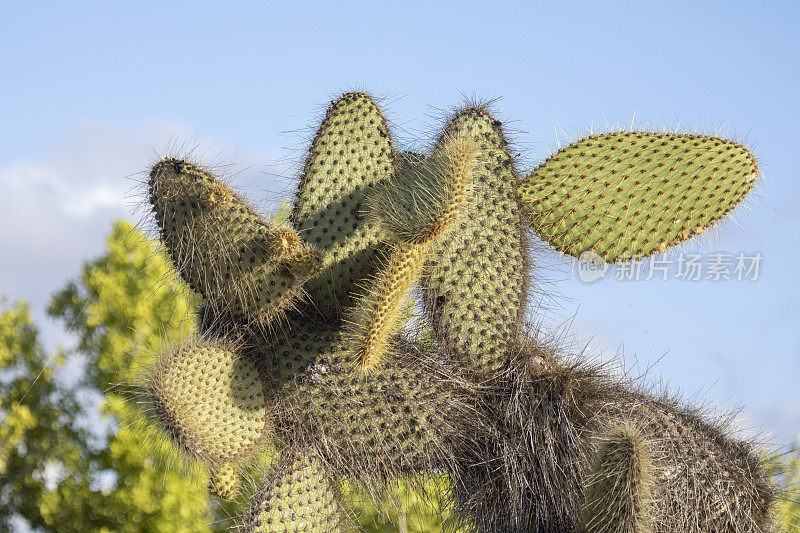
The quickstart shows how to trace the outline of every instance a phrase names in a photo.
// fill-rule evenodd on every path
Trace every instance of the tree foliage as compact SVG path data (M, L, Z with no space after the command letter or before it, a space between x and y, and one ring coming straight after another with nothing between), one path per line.
M774 453L767 461L767 470L779 481L779 485L783 487L783 492L776 505L777 517L776 521L781 531L790 532L800 532L800 442L793 445L786 453Z
M43 495L48 492L53 474L59 470L59 464L77 464L81 457L81 432L72 425L67 414L77 410L75 399L58 386L55 377L62 361L55 357L48 357L38 340L38 333L32 322L28 306L23 302L10 303L5 300L0 308L0 417L2 424L0 431L0 531L10 531L14 514L24 516L32 524L42 526L60 520L60 515L43 503ZM75 492L82 483L87 487L89 480L79 480L72 476L64 476L62 487L65 492Z
M105 255L84 265L79 279L69 283L53 296L47 313L62 321L75 340L74 347L49 357L37 339L37 333L25 304L7 305L0 315L0 363L4 378L0 384L3 423L0 458L0 518L0 531L10 531L15 515L23 516L29 525L49 531L210 531L224 527L214 519L203 484L187 479L158 441L139 431L137 406L125 396L134 367L148 360L146 353L135 348L141 335L159 342L172 332L187 334L190 324L187 318L194 304L190 291L169 276L170 264L151 242L126 222L116 222L111 229ZM92 397L99 397L105 436L92 421ZM68 374L80 373L76 383L66 384Z

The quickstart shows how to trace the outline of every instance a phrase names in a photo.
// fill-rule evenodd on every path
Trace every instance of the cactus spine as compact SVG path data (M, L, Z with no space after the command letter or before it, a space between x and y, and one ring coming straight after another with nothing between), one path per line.
M608 133L575 141L521 179L501 123L483 106L470 105L452 114L426 157L395 151L387 122L377 104L365 93L351 92L332 102L310 146L288 225L269 223L215 176L193 164L171 158L159 162L149 174L149 198L162 239L178 271L204 299L198 318L199 338L165 353L144 377L144 394L152 419L185 454L211 468L210 491L221 499L235 496L239 472L263 445L284 451L263 480L241 525L242 532L339 531L349 527L337 486L351 483L379 500L398 479L416 480L447 473L454 524L476 531L700 532L705 531L769 532L773 492L752 445L731 438L723 426L585 363L569 363L563 351L526 331L524 316L529 284L528 231L573 256L589 250L612 262L657 252L700 233L725 216L750 191L759 172L755 158L740 145L714 137L627 132ZM422 327L408 328L408 319L421 306ZM412 298L414 286L420 288L421 302Z

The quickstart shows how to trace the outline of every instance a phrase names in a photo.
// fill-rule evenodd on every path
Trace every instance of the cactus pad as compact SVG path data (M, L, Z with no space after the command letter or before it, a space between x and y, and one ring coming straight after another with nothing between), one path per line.
M377 277L370 284L365 294L354 307L348 333L350 347L360 369L367 371L374 369L383 359L392 336L397 334L401 323L402 305L413 283L418 279L427 256L428 244L412 244L400 243L390 252Z
M332 533L345 531L346 523L338 502L338 496L333 484L319 460L312 455L303 456L287 453L288 458L283 458L271 479L255 496L248 516L244 525L239 529L244 533Z
M352 353L341 333L323 352L323 338L313 342L320 352L315 362L309 366L302 380L293 387L287 388L285 425L277 427L278 434L288 434L287 440L314 445L338 474L354 483L367 485L371 491L377 490L377 485L366 482L382 483L402 475L408 475L451 462L453 451L448 443L457 421L475 417L466 400L467 393L427 360L431 354L414 345L403 343L392 347L386 360L371 372L351 371Z
M243 319L249 324L268 326L275 322L300 293L302 283L317 272L321 260L319 254L300 240L296 232L289 228L267 223L225 185L209 173L189 163L174 159L166 159L155 165L150 174L150 199L163 240L177 269L190 285L217 308Z
M382 239L378 227L374 222L364 219L365 197L371 189L391 179L395 172L395 155L387 123L375 102L365 93L353 92L345 94L332 103L313 140L307 157L290 220L303 237L322 253L322 273L318 278L309 283L307 289L310 293L316 310L329 320L338 320L342 309L349 305L359 282L373 273L377 258L377 248Z
M731 211L753 187L759 173L759 167L753 155L741 145L721 138L699 135L632 132L618 132L587 137L562 148L524 179L518 193L528 213L531 226L536 233L558 250L575 257L590 250L611 263L651 255L702 233Z
M663 399L654 400L642 395L627 395L607 411L614 420L631 420L649 444L658 468L653 480L652 529L653 533L666 533L676 531L695 533L714 531L760 532L769 530L770 510L775 498L775 492L764 472L760 455L748 443L731 438L723 425L706 421L693 411L677 406L674 401Z
M507 362L509 352L518 334L526 300L527 282L527 247L523 232L521 213L514 194L517 179L512 156L500 123L484 107L467 107L454 115L448 122L439 140L440 145L453 137L472 143L475 160L469 194L449 235L430 253L435 259L427 270L423 285L425 305L440 341L464 362L466 372L483 379L503 369Z
M410 288L418 281L432 245L443 237L458 216L465 202L474 159L472 145L463 138L445 139L430 158L406 162L396 180L381 189L369 199L370 215L386 228L388 234L396 240L374 280L370 281L351 314L349 333L351 347L362 370L372 370L383 358L389 339L399 331L402 305Z
M218 342L202 340L163 354L147 374L145 385L147 405L155 421L171 438L175 444L189 455L211 466L244 461L259 449L268 429L267 399L261 372L255 362L240 354L235 348Z
M401 241L413 244L425 243L437 237L456 220L467 200L473 169L476 163L475 150L469 139L460 137L450 138L445 137L432 155L427 158L414 154L405 154L398 166L398 177L380 189L370 198L369 207L370 215L382 224L390 235Z
M586 531L590 533L647 533L651 531L652 521L652 504L654 476L657 468L649 445L634 426L623 423L617 423L604 434L597 456L593 465L586 497L585 517Z

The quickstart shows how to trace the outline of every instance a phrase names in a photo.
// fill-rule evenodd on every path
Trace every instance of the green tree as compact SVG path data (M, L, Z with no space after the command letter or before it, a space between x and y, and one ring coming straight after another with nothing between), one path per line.
M47 313L63 321L76 340L75 347L49 358L37 340L37 333L24 303L5 307L0 316L0 392L3 427L0 437L0 518L0 531L9 531L13 514L21 515L33 526L46 530L115 532L205 531L222 530L228 525L211 510L202 478L186 476L170 450L159 439L140 430L138 408L127 395L136 367L151 358L139 348L137 339L147 337L153 350L170 335L190 335L191 324L188 318L195 302L187 288L170 275L170 264L152 242L126 222L115 222L108 238L106 255L84 265L80 278L54 294ZM104 436L84 421L89 413L81 398L102 392L101 414L110 429ZM83 359L85 366L76 386L63 387L58 367L67 359L73 362Z
M0 531L10 531L14 514L21 515L34 525L45 526L52 517L40 505L43 496L50 488L49 478L63 469L65 464L77 464L81 455L80 442L82 437L67 414L77 412L77 405L73 396L66 394L55 379L58 366L64 361L59 357L48 357L38 340L38 333L32 322L28 307L24 302L9 303L3 300L0 304L0 429ZM66 475L63 486L65 491L74 491L81 481Z
M391 501L384 502L382 510L367 501L359 500L356 494L353 499L353 512L360 530L369 533L441 533L443 529L443 520L448 513L438 506L434 509L430 509L430 502L423 500L418 491L408 483L401 482L394 488ZM426 492L433 495L438 489L438 483L431 480L422 488ZM398 510L398 502L402 502L402 508ZM435 501L439 498L428 498ZM386 510L389 510L388 517Z
M777 521L780 531L791 532L800 532L800 442L798 442L786 453L777 453L770 457L767 462L768 472L777 479L784 490L776 505Z

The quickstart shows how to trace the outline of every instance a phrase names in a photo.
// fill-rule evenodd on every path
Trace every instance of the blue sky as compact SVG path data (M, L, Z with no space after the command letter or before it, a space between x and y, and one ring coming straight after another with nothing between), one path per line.
M63 339L56 324L43 322L46 297L78 271L81 261L99 253L112 218L134 218L130 190L150 161L173 146L190 146L210 161L235 163L235 183L269 206L291 189L295 163L303 157L302 147L325 103L344 89L360 88L382 97L398 138L408 144L424 144L445 111L460 103L463 95L500 99L495 107L513 133L524 165L529 168L562 142L590 128L596 131L621 124L720 132L746 141L757 153L766 177L756 197L697 251L763 254L759 280L726 282L666 280L579 283L573 263L554 253L537 253L545 301L530 313L552 327L569 325L576 344L594 337L593 348L610 356L620 351L634 374L651 367L648 380L662 380L688 397L731 408L746 403L747 424L774 433L776 444L787 444L800 432L800 290L795 267L799 262L800 194L796 156L800 138L800 5L796 2L518 2L459 2L370 2L288 3L274 8L265 3L95 3L5 4L0 17L0 245L0 293L30 300L49 344Z

